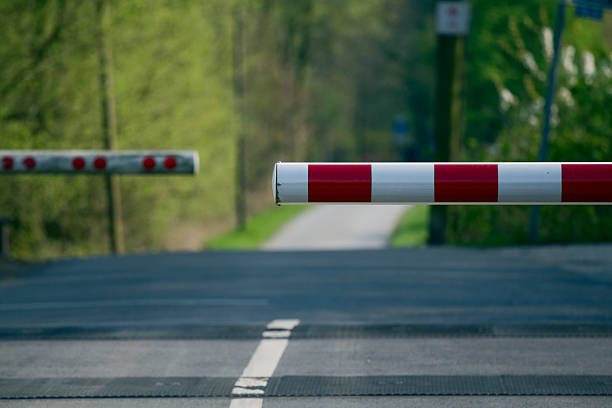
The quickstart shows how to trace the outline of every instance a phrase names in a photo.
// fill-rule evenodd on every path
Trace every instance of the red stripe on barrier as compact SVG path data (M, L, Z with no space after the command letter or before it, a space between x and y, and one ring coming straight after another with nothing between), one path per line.
M36 161L33 157L29 156L25 158L24 157L23 162L24 165L28 170L32 170L36 165Z
M106 158L102 157L96 157L93 163L95 168L98 170L103 170L105 169L107 165L107 161Z
M172 170L177 167L177 162L175 157L169 156L164 161L164 165L167 169Z
M14 163L14 159L11 157L3 157L2 160L2 165L4 170L12 170L13 168Z
M571 163L567 164L562 164L562 202L608 202L612 201L612 164L586 164Z
M435 202L498 202L498 173L497 164L436 164L434 167L435 189Z
M85 166L86 163L83 157L77 157L73 159L72 164L74 169L78 170L82 170Z
M371 202L371 164L308 164L308 202Z
M147 170L152 170L155 168L156 164L156 162L154 158L150 156L146 156L148 157L145 157L142 163L143 167Z

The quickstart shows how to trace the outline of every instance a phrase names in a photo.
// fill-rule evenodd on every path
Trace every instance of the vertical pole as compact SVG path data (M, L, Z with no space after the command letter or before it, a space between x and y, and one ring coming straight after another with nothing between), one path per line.
M9 259L10 257L10 248L9 233L8 222L10 221L9 218L0 216L0 258Z
M112 51L110 41L110 31L111 13L109 0L97 0L98 26L98 48L100 72L102 118L102 128L104 135L106 150L112 150L116 149L117 132L113 78L112 71ZM125 249L123 235L122 212L120 189L118 176L105 175L105 180L108 204L108 231L110 251L114 254L123 253Z
M460 148L460 142L463 128L462 113L462 93L464 62L464 36L438 35L437 60L437 77L435 131L436 151L435 160L442 162L457 160ZM443 205L431 206L429 232L429 244L444 244L446 240L446 224L448 216L448 207Z
M242 230L245 228L247 211L246 206L246 155L245 151L246 147L245 122L245 103L244 99L245 95L245 72L244 61L245 55L244 32L244 19L242 5L238 4L235 10L235 25L233 43L233 59L234 97L239 124L236 145L237 154L236 159L236 182L235 205L237 229Z
M553 57L548 76L548 82L543 115L543 123L541 135L541 143L538 157L538 161L542 162L547 160L548 150L548 142L550 130L550 117L552 105L554 98L557 69L560 51L561 38L564 26L565 16L565 0L559 0L557 10L557 15L554 28L553 45L554 50ZM529 236L529 244L535 244L538 240L538 235L540 212L540 206L533 206L530 219Z

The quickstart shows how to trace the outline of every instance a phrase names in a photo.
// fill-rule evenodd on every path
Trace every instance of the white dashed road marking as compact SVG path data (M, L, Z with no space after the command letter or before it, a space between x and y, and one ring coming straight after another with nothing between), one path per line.
M273 374L288 344L291 331L299 324L299 320L295 319L279 319L271 322L267 325L267 329L262 335L263 338L258 345L248 364L244 370L241 376L236 382L232 391L232 396L234 397L231 401L230 408L261 408L263 404L263 398L256 398L263 395L269 379Z

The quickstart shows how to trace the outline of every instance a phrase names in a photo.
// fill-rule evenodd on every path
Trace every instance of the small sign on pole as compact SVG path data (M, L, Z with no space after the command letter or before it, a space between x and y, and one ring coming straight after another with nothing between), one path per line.
M602 2L598 1L586 0L574 0L575 10L575 14L577 17L594 19L595 20L603 20L603 10L606 5Z
M470 7L469 3L461 1L457 1L455 2L438 2L436 12L436 30L439 35L467 35L469 30L470 12Z

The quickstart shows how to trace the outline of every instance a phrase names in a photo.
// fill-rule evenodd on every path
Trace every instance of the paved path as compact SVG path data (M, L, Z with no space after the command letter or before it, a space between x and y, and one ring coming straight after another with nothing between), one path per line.
M612 405L612 245L496 249L434 248L345 251L215 252L124 256L50 262L42 271L0 283L0 406L15 407L313 407L324 406L347 407L608 407Z
M352 249L383 248L388 245L390 237L402 215L409 206L401 205L318 205L301 214L287 224L271 239L263 245L263 249L272 250L337 249Z

